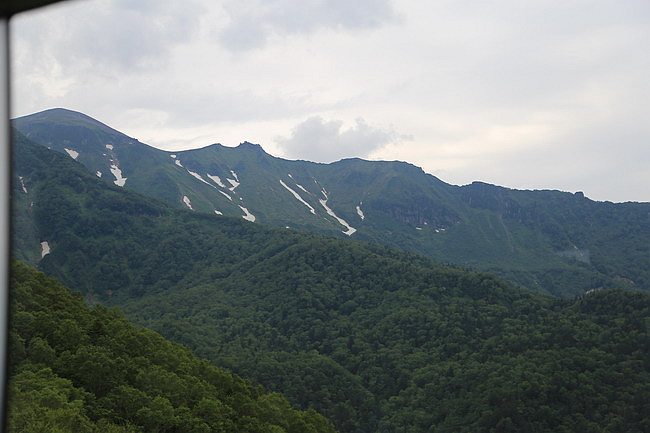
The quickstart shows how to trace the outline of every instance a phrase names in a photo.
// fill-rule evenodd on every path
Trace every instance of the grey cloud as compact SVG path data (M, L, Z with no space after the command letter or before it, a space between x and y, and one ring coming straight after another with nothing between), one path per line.
M362 119L357 119L355 126L342 131L343 122L338 120L326 121L318 116L314 116L297 125L293 130L290 137L276 137L275 142L281 146L289 157L300 158L320 162L330 162L347 157L364 157L388 144L396 142L406 137L400 136L391 130L384 130L370 126Z
M47 10L45 14L28 17L24 20L18 20L18 33L31 41L30 45L38 47L39 53L32 54L36 60L40 56L56 59L66 73L71 73L92 70L99 74L111 75L126 72L137 72L164 66L171 48L176 45L188 41L197 27L203 8L198 1L191 0L179 2L145 0L137 1L118 0L68 3Z
M356 0L351 2L342 0L238 0L225 3L224 8L231 20L228 26L220 33L219 38L224 47L232 51L246 50L264 46L268 38L274 35L307 34L324 28L354 30L375 28L397 20L398 16L393 9L389 0Z

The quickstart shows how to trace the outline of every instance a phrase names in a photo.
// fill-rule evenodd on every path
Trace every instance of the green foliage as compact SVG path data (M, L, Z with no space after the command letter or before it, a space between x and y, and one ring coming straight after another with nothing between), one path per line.
M89 310L78 293L72 293L55 281L17 262L12 268L11 289L11 343L13 347L22 345L26 347L20 355L12 353L8 419L8 432L113 432L117 433L154 432L295 432L299 431L334 432L333 428L327 420L312 411L302 412L294 410L284 398L277 394L264 394L261 389L227 372L198 359L186 348L169 342L153 332L135 327L124 319L120 312L97 305Z
M217 210L226 215L242 218L240 204L251 210L258 223L300 229L342 237L343 226L327 213L319 201L325 198L323 190L328 192L328 206L355 228L354 239L376 243L424 255L440 261L495 273L513 283L546 293L566 297L583 294L587 290L599 287L617 287L650 290L650 203L595 203L582 195L548 191L518 191L477 182L461 187L449 185L407 163L348 159L329 164L285 160L266 154L260 146L248 143L232 148L215 144L204 148L173 153L183 167L175 164L169 153L149 147L82 114L62 109L53 109L14 120L14 126L35 141L67 155L64 149L73 148L80 152L78 159L91 173L104 172L110 183L109 167L117 160L128 180L125 187L160 199L177 208L185 208L181 197L188 196L195 210L212 214ZM38 230L30 222L28 210L31 197L21 192L19 180L14 179L19 205L16 211L18 257L36 263L35 237ZM75 216L80 204L57 200L55 194L48 205L40 207L40 215ZM314 211L295 199L280 181L301 195ZM18 163L18 172L31 188L32 179ZM242 183L233 189L226 179L234 177L234 170ZM218 186L208 175L219 176L226 186ZM364 211L364 219L356 212L357 205ZM24 147L18 137L17 154ZM70 187L74 182L71 176L67 181ZM193 176L190 171L202 177L203 181ZM112 142L110 152L105 146Z
M647 361L650 345L647 328L650 311L650 298L647 294L609 290L568 301L555 301L519 291L490 276L437 266L425 259L358 244L323 239L318 242L304 240L248 260L245 269L183 291L172 290L125 304L125 309L131 318L191 347L213 361L285 394L303 407L313 407L330 418L340 430L352 432L483 431L577 431L631 431L644 428L646 410L650 407L650 365Z
M16 155L25 167L39 238L49 241L52 251L38 263L42 270L59 277L90 300L121 306L131 319L189 347L219 366L224 366L284 395L305 410L299 418L263 424L254 414L276 417L283 405L269 406L277 396L261 398L260 390L201 364L182 370L188 362L171 344L161 351L154 333L132 330L114 311L96 306L93 313L70 312L67 305L81 305L80 297L33 295L20 297L23 307L15 310L11 329L12 365L24 363L46 368L89 395L88 412L80 412L92 423L140 426L152 431L182 424L190 431L232 431L234 422L241 431L308 431L313 409L328 416L340 430L348 432L493 431L647 431L650 393L648 324L649 295L609 289L563 302L521 291L489 275L442 266L428 259L387 248L282 229L271 229L236 219L175 210L160 202L108 185L81 170L73 160L29 144ZM583 262L570 263L552 251L568 246L557 223L509 209L535 208L525 195L509 201L506 194L495 203L470 200L481 225L455 224L441 234L448 234L446 250L459 255L472 246L478 258L521 250L523 241L546 245L558 264L553 273L543 266L525 271L514 266L508 270L510 278L539 286L577 284L566 293L582 293L586 288L613 285L616 281ZM631 233L648 235L634 205L630 209ZM555 238L537 237L530 227L538 223ZM29 309L30 304L48 306L52 313ZM512 259L518 263L536 259L533 254ZM70 405L80 398L61 390ZM407 242L406 225L394 233ZM468 215L455 208L438 215ZM492 243L472 244L472 239L499 239ZM634 260L641 280L647 268ZM215 418L195 419L208 412L222 414ZM397 164L391 170L410 171L410 166ZM561 204L539 214L555 215ZM590 242L587 229L579 243Z

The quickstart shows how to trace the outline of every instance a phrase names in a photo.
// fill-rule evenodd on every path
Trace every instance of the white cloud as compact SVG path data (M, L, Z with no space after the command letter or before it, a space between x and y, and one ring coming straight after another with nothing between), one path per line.
M306 159L318 162L330 162L349 157L365 157L391 143L395 143L407 137L397 135L394 131L373 127L360 118L356 119L356 124L348 129L343 129L343 122L339 120L326 121L318 116L308 118L293 129L290 137L277 137L275 141L283 150L288 157Z

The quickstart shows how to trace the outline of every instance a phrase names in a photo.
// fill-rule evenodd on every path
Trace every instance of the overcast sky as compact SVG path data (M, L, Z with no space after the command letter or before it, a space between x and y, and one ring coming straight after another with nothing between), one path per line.
M74 0L16 16L12 19L13 117L58 106L80 111L152 146L172 150L205 146L217 142L232 147L245 140L260 144L269 154L287 158L329 162L348 157L408 161L447 182L462 185L477 180L519 189L557 189L570 192L581 191L594 200L650 201L650 0L227 0Z

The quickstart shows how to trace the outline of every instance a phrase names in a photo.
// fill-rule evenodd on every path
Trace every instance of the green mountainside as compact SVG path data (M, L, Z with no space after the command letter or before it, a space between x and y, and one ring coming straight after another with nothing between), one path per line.
M103 179L165 201L178 208L188 208L205 213L229 215L272 226L294 228L381 244L428 256L444 263L452 263L494 273L516 284L557 296L575 296L595 288L612 286L650 290L650 203L623 203L595 202L581 195L552 191L519 191L477 182L460 187L447 184L410 164L349 159L329 164L285 160L268 155L259 145L245 143L233 149L216 144L200 149L177 152L166 152L148 146L80 113L62 109L53 109L13 120L14 126L32 140L72 157Z
M122 308L128 318L194 350L199 355L286 396L293 404L322 413L342 432L559 432L642 432L650 430L650 293L604 289L569 300L554 299L511 286L491 275L441 265L427 258L377 245L253 223L237 218L184 210L102 180L65 155L44 148L17 134L15 147L14 210L14 254L82 293L90 301Z
M331 423L313 411L300 412L292 409L287 401L278 394L264 393L261 388L197 358L187 348L168 342L155 332L134 327L118 312L99 305L89 309L78 292L74 294L54 280L20 263L12 266L11 281L10 376L7 431L12 432L130 433L145 432L248 432L252 433L309 432L335 432Z

